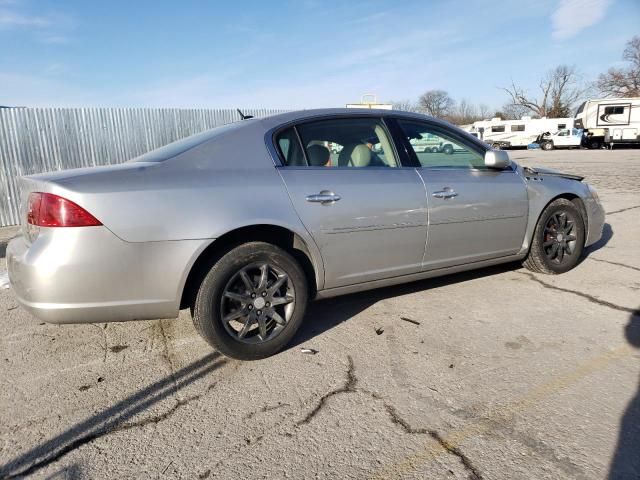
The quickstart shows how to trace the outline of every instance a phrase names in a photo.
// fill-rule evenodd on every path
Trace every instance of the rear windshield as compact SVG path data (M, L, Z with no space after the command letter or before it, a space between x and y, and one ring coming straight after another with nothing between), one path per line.
M229 131L237 128L244 124L241 122L236 122L211 129L201 133L193 135L148 152L140 156L131 159L130 162L162 162L179 155L208 141Z

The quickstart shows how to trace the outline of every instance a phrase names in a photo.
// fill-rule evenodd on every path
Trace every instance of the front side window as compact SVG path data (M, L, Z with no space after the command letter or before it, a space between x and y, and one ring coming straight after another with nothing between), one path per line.
M523 124L519 125L512 125L511 127L511 131L514 132L518 132L525 131L525 125Z
M301 124L286 130L277 136L277 143L286 166L336 167L364 168L369 167L398 167L399 163L393 150L390 138L380 118L356 118L354 119L341 119L323 120ZM299 146L294 148L292 142Z
M495 125L491 127L491 132L496 133L500 133L505 132L505 126L503 125Z
M451 168L485 168L482 154L470 148L440 129L424 123L400 120L399 124L407 138L409 143L422 167Z

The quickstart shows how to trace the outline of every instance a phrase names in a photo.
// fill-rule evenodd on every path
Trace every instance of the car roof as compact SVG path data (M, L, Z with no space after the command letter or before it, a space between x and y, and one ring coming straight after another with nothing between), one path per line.
M338 116L373 116L377 117L384 116L399 116L424 120L429 120L438 124L451 126L448 122L421 114L396 110L357 108L324 108L320 109L298 110L278 114L260 119L267 130L289 123L325 117Z

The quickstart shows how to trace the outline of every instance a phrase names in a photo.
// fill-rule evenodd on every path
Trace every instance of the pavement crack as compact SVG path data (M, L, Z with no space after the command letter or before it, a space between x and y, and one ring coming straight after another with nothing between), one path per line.
M640 316L640 310L622 306L601 299L586 293L561 287L545 282L541 280L531 273L527 272L515 272L527 276L544 287L545 288L554 290L575 295L585 299L592 303L619 311L630 313L636 316Z
M143 427L152 424L157 424L166 420L183 407L194 401L198 400L204 396L216 386L218 382L214 382L213 384L209 385L203 393L198 394L182 399L178 399L173 407L169 408L166 412L158 415L143 419L137 422L126 423L116 427L106 432L107 433L111 433Z
M259 410L250 412L250 413L245 416L245 420L248 420L252 418L259 413L264 413L272 411L281 408L290 406L290 404L286 403L280 403L280 402L276 405L266 405L260 408Z
M164 329L163 322L162 320L159 320L159 331L163 342L162 357L169 368L170 374L173 384L173 392L177 397L178 391L178 382L175 373L175 368L170 353L168 339Z
M630 269L637 271L640 271L639 267L632 266L621 263L592 257L588 257L588 259L593 261L605 263Z
M471 461L459 448L448 441L444 438L435 430L423 428L414 428L404 419L399 414L395 407L385 402L384 405L393 423L401 426L404 431L409 434L425 434L436 440L441 447L450 454L456 456L469 474L468 477L471 480L482 480L483 477L479 470L475 467Z
M615 214L620 213L634 209L640 208L640 205L636 205L638 206L633 206L605 213L607 215L611 215Z
M332 390L322 396L314 408L301 420L296 423L297 426L308 423L313 419L326 404L327 400L332 397L340 394L355 393L356 391L357 378L355 374L355 369L353 360L351 356L348 356L348 368L345 381L341 387Z
M103 363L107 362L106 361L107 356L108 352L108 341L106 335L105 329L98 324L91 324L91 325L99 330L102 338L102 346L101 344L103 351Z
M152 424L157 424L168 419L180 409L192 402L200 399L212 390L218 384L214 381L204 392L181 400L177 400L175 405L169 409L164 413L141 420L137 422L127 423L111 427L103 428L89 434L80 437L62 447L52 455L32 464L28 468L13 474L6 476L0 478L7 479L11 479L28 476L45 467L60 460L62 458L73 451L98 439L114 433L130 430L136 428L140 428Z

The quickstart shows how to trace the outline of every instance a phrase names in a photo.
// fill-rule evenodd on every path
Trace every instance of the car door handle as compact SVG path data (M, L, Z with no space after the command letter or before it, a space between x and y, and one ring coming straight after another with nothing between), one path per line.
M316 203L320 203L325 205L332 204L340 200L341 198L340 196L329 191L322 191L318 194L314 194L306 196L306 201Z
M458 193L453 190L449 188L445 188L444 190L432 193L432 196L436 198L446 199L456 197L458 196Z

